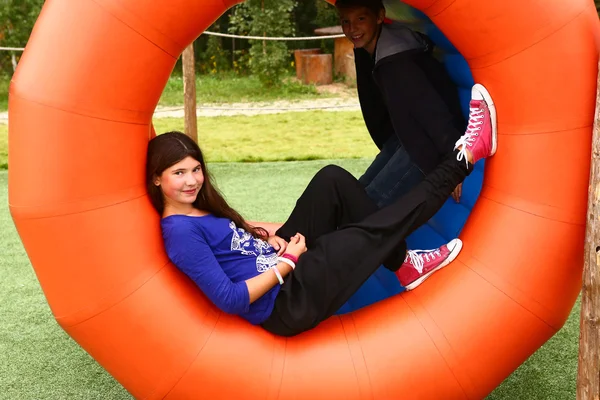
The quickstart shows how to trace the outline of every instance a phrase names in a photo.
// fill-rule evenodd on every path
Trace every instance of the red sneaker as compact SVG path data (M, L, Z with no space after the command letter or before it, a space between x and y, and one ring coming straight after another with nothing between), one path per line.
M468 124L466 132L455 144L455 149L462 147L457 156L458 161L467 160L467 149L473 154L473 164L479 160L495 154L497 147L497 126L495 106L491 97L485 87L479 84L475 84L472 89L472 99L470 103L470 111Z
M418 286L436 271L444 267L453 261L461 251L463 242L459 239L455 239L437 249L427 250L409 250L403 264L398 270L396 274L401 284L405 287L407 291L414 289Z

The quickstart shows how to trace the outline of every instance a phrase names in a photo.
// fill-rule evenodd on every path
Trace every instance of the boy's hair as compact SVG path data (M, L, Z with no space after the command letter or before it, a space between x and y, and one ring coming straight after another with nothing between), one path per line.
M382 0L336 0L335 6L338 10L351 8L362 7L366 7L375 14L378 14L382 9L385 10Z

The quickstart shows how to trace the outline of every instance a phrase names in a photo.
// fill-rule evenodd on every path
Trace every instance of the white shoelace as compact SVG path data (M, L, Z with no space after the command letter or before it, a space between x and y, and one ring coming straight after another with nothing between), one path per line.
M465 160L467 166L468 168L467 147L472 147L475 140L479 133L478 133L481 129L481 125L483 125L483 119L485 115L484 110L480 108L475 108L471 107L470 110L468 126L466 131L464 135L457 141L455 145L455 150L462 145L462 149L458 152L457 159L459 161Z
M409 259L411 264L415 267L420 274L423 272L424 262L423 257L428 261L434 260L438 256L442 256L438 248L434 250L408 250L407 253L406 259Z

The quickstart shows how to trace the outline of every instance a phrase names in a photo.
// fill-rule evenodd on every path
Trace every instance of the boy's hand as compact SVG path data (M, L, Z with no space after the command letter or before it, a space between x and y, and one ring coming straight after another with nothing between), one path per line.
M297 257L298 257L307 251L306 243L305 238L302 234L298 233L291 237L287 247L286 253L288 253Z
M268 238L267 241L277 252L277 256L283 255L286 250L288 243L282 238L278 236L274 235Z

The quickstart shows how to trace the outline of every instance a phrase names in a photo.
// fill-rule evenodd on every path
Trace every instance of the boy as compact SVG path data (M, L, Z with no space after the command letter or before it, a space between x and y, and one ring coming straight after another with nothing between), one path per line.
M425 36L397 23L390 23L385 18L385 9L380 0L337 0L336 5L344 34L354 45L358 95L366 126L380 152L359 181L363 184L368 195L381 207L389 205L416 185L452 150L454 144L464 131L465 122L461 112L457 89L442 65L432 55L432 42ZM457 202L460 198L460 184L452 195Z

